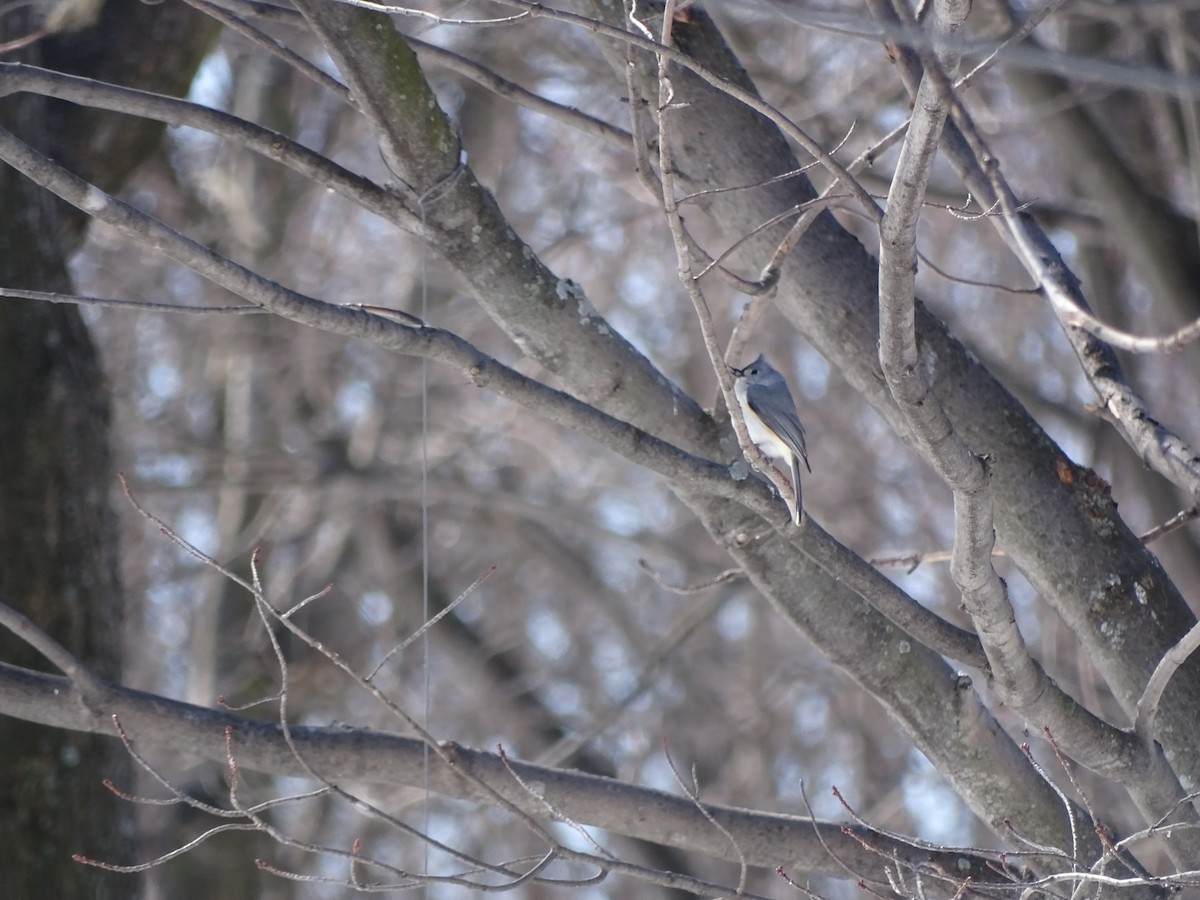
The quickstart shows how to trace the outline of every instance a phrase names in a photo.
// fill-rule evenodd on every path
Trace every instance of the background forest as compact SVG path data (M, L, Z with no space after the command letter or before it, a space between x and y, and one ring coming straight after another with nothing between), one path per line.
M1200 575L1200 230L1200 17L1187 0L752 2L473 1L371 9L335 1L95 0L5 8L0 33L0 815L0 865L15 897L343 897L357 890L452 898L499 890L525 898L884 896L1200 896L1200 662L1190 658ZM756 478L740 446L728 371L763 352L787 377L809 436L803 526L791 524L778 473Z

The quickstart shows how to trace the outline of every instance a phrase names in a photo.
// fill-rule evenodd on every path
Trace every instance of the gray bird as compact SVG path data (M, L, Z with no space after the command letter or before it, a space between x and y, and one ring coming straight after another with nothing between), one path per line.
M794 402L783 375L769 364L761 353L758 358L742 369L730 368L735 379L734 390L745 420L750 439L767 457L785 461L789 464L796 501L794 520L798 526L803 517L799 463L802 459L806 468L811 473L806 451L804 429L797 414Z

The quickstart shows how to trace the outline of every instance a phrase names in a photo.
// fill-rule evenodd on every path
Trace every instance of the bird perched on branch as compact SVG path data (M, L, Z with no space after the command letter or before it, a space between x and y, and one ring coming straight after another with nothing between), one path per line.
M803 461L806 469L811 473L806 451L804 429L799 419L793 399L783 375L766 361L765 356L761 355L743 369L729 368L735 379L734 388L751 441L769 458L786 461L789 465L796 501L792 516L798 526L802 521L803 510L799 463Z

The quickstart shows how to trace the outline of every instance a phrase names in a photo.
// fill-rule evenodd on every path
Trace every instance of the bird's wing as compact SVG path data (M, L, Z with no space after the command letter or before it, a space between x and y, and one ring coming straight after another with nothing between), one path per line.
M749 385L746 392L747 403L759 417L789 448L793 453L803 460L806 468L811 472L807 458L804 430L795 409L794 403L785 391L769 391L758 385Z

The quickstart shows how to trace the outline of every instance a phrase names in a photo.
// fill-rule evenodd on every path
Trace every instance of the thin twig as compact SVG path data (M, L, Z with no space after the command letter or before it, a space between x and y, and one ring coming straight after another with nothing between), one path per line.
M726 570L710 578L697 583L679 586L672 585L666 582L665 578L652 567L647 560L639 558L637 562L638 566L652 578L663 589L680 596L687 596L703 592L717 586L745 576L744 570L738 568Z
M692 605L673 623L665 636L646 654L635 684L618 700L589 718L587 730L565 736L537 757L535 763L547 765L560 765L605 732L639 699L659 683L658 672L696 631L702 625L711 619L727 600L727 596L716 595L696 605Z
M1181 528L1200 517L1200 505L1180 512L1160 525L1153 528L1138 537L1143 544L1148 544Z
M240 16L209 0L183 0L189 5L233 30L293 68L299 73L352 107L356 107L356 103L346 86L332 76L289 48L280 41L249 24Z
M694 763L691 769L691 778L690 782L683 778L669 752L665 738L662 742L664 755L677 783L708 823L715 829L731 844L739 859L739 879L736 893L739 897L744 892L748 873L748 866L745 854L739 843L729 830L720 824L700 800L700 788L698 772ZM667 0L665 17L670 18L673 0Z
M936 550L922 553L918 552L886 557L872 557L867 560L870 565L884 567L892 567L901 566L906 567L908 575L923 563L942 563L950 561L951 550ZM1181 511L1163 523L1140 535L1139 540L1146 545L1180 529L1200 517L1200 506ZM997 547L992 550L992 558L1006 558L1008 554L1001 548Z
M433 59L448 69L466 77L497 95L518 105L592 135L622 149L629 149L633 138L631 134L598 118L571 107L551 101L497 74L481 64L431 43L406 35L405 40L418 51L419 55Z
M68 304L149 312L212 315L238 315L263 314L267 311L257 306L245 305L216 307L188 306L173 304L111 299L59 293L0 287L0 298L21 299L60 304Z
M384 665L395 655L401 652L418 640L431 629L443 618L448 615L491 575L498 569L498 564L492 564L484 573L465 589L452 601L396 646L391 649L368 674L363 677L365 681L370 682Z

